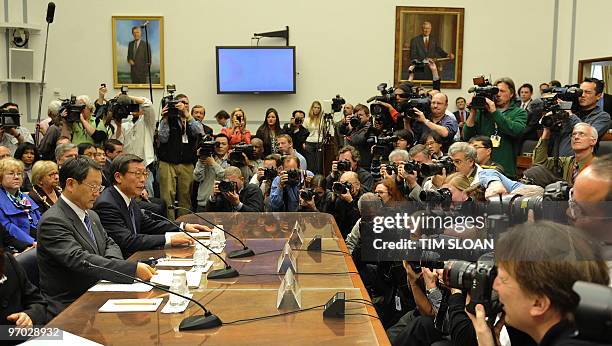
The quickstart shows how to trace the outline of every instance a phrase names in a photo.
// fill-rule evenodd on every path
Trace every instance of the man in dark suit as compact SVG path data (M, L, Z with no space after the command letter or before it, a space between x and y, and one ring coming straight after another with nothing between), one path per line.
M166 221L155 220L143 213L135 198L141 195L148 173L142 158L132 154L123 154L116 157L111 164L111 178L114 185L105 189L95 203L93 208L101 218L102 224L109 235L117 244L126 258L138 251L162 248L166 245L176 246L189 245L193 242L191 238L182 233L173 235L165 232L177 232L176 226ZM206 226L191 224L182 224L183 229L190 232L209 231Z
M238 211L245 212L264 212L263 194L260 188L254 184L245 184L240 168L230 166L225 169L224 174L225 179L222 184L232 184L234 188L227 192L221 192L219 188L220 182L215 182L213 193L207 205L207 211L224 212Z
M141 38L141 31L140 27L136 26L132 28L132 33L134 40L129 43L128 50L127 60L131 68L131 82L135 84L148 83L148 60L151 56L151 50L148 42L142 41Z
M143 263L125 261L118 246L107 234L96 212L90 210L102 189L101 167L93 160L85 155L65 161L59 172L60 182L63 192L60 198L43 216L39 222L37 252L40 271L40 286L42 295L48 303L48 313L54 317L101 279L122 283L130 283L134 280L102 270L88 268L84 261L148 281L156 273L154 269Z
M432 29L432 24L426 20L422 25L422 34L411 39L410 46L410 61L417 60L422 61L427 58L447 58L454 59L454 53L447 53L440 47L436 38L431 35ZM431 71L427 66L423 72L415 71L414 79L419 80L432 80L432 75Z

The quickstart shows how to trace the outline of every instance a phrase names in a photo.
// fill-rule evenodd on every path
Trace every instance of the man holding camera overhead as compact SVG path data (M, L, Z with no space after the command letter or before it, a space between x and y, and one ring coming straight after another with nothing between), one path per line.
M519 149L515 147L518 145L517 139L525 128L527 119L527 112L523 109L515 105L514 101L516 97L515 85L512 79L505 77L497 80L494 84L498 90L497 94L490 98L481 96L469 97L468 104L470 107L470 111L464 125L463 138L466 141L477 135L484 135L490 137L493 145L493 151L492 156L493 160L503 166L504 171L508 176L512 178L516 176L516 161L514 153ZM483 109L475 109L476 103L474 100L478 101L483 100Z
M63 123L61 136L71 138L71 142L77 145L83 143L102 144L108 137L107 129L103 121L92 116L94 109L94 104L88 95L81 95L76 98L75 103L68 108L70 109L65 109L61 113ZM80 108L80 114L76 113L78 108Z
M295 156L290 155L283 158L283 169L280 173L272 182L269 201L270 201L270 211L288 211L290 212L297 211L299 207L299 193L301 188L310 183L313 176L312 172L301 169L300 160Z
M373 177L370 172L361 167L358 166L360 159L360 154L354 147L347 145L339 150L338 155L338 160L332 162L332 171L326 178L326 188L331 191L333 183L339 179L340 175L344 172L351 171L356 172L364 192L370 192L372 189L374 181Z
M175 97L176 102L167 102L162 111L162 119L160 120L158 133L160 142L158 151L160 196L167 205L173 205L177 199L179 207L191 209L190 194L190 187L194 167L193 163L197 160L196 155L196 145L199 138L204 134L202 124L192 117L189 111L189 101L186 95L180 94ZM175 215L174 210L169 210L168 218L173 219L180 215Z
M206 209L213 212L232 212L236 211L245 212L264 212L263 194L257 185L253 184L245 184L240 168L231 166L225 169L224 175L225 179L221 181L216 181L214 185L213 194L209 199Z

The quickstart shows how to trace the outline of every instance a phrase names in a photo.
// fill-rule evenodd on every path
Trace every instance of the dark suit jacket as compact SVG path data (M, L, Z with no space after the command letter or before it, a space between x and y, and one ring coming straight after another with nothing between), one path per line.
M171 231L177 231L175 226L165 221L157 221L142 213L140 207L133 198L130 206L134 215L136 229L133 227L128 210L122 197L115 187L111 186L103 191L96 201L93 208L98 214L102 220L102 224L110 237L113 239L120 248L125 258L130 256L137 251L163 248L165 244L165 233Z
M427 48L425 47L423 35L418 35L411 40L410 51L410 58L411 60L415 59L422 60L426 58L443 58L449 56L438 44L437 38L431 35L429 37L429 47Z
M132 83L147 83L148 72L147 59L147 51L144 47L148 48L150 57L151 52L150 47L147 42L141 39L139 45L137 49L135 47L135 41L130 42L128 47L128 51L127 60L134 60L134 65L131 65L131 73Z
M4 274L7 278L6 282L0 285L0 320L4 326L13 323L6 320L6 316L19 312L25 312L32 320L34 325L43 325L47 323L46 310L46 303L42 298L37 287L32 284L27 278L25 271L17 262L13 256L8 254L3 254L4 258Z
M0 244L6 253L12 252L13 249L17 251L17 252L21 252L31 245L30 244L19 240L12 236L4 227L0 225Z
M88 210L97 245L95 246L82 222L76 214L64 200L60 198L43 216L39 224L38 235L37 256L40 274L40 283L41 293L48 303L48 312L51 316L55 316L101 279L122 283L130 283L134 281L103 270L97 269L93 270L82 264L84 260L96 265L114 270L131 276L135 276L137 263L123 260L120 248L116 244L106 233L98 216L94 211Z
M240 192L239 195L240 201L244 204L240 212L263 212L264 210L263 194L260 188L254 184L246 184ZM222 196L217 196L207 203L207 210L215 212L230 212L235 210L230 203Z

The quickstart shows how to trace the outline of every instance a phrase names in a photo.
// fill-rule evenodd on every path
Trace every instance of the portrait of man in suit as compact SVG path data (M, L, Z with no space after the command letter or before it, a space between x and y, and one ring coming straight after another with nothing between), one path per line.
M131 83L137 84L144 83L148 83L148 62L151 52L148 42L142 40L142 34L140 26L134 26L131 31L134 39L129 43L127 59L131 69L130 73L131 77Z
M460 88L461 76L464 8L413 7L399 6L396 9L396 26L395 81L397 85L407 81L412 81L425 84L431 84L434 76L428 62L433 60L436 64L438 74L443 88ZM413 73L408 69L414 65Z

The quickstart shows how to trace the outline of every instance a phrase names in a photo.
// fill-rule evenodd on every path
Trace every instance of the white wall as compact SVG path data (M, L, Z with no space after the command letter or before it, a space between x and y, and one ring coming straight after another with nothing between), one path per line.
M395 6L416 6L465 7L465 23L462 89L446 89L450 99L466 94L474 75L485 74L492 77L511 76L517 84L530 81L535 85L551 79L551 61L554 9L554 0L518 0L512 1L472 0L468 1L436 0L395 1L391 0L363 1L333 0L288 1L272 0L246 1L154 0L55 0L57 7L55 19L50 31L45 94L43 105L49 104L55 89L63 96L86 93L95 97L99 83L112 84L111 15L163 15L165 19L165 81L175 83L179 91L189 95L192 104L200 103L206 105L208 121L218 109L230 110L238 106L244 108L253 131L263 119L265 109L271 106L277 108L286 122L292 109L301 108L307 110L313 99L327 99L339 93L352 103L362 102L376 93L376 85L381 82L392 82L395 32ZM219 45L250 45L253 33L283 29L286 24L290 26L290 44L297 46L297 95L216 95L214 46ZM612 37L606 34L605 16L612 11L612 2L605 0L580 2L578 9L575 59L609 55ZM572 1L561 0L558 60L555 73L562 83L569 79L569 36ZM29 22L44 23L46 0L27 0ZM38 50L34 71L41 71L44 33L32 38L30 47ZM22 0L10 0L8 14L12 22L22 18ZM38 102L38 87L32 87L30 92L31 116L35 118ZM22 104L26 103L25 86L12 88L12 98ZM6 56L0 53L0 78L5 76ZM262 39L261 44L283 44L282 39ZM132 94L146 96L149 90L131 90ZM0 97L3 101L7 98L7 89L3 86ZM162 91L154 90L155 101L159 102ZM592 31L599 32L600 38L588 37ZM0 47L5 47L4 37L0 37Z

